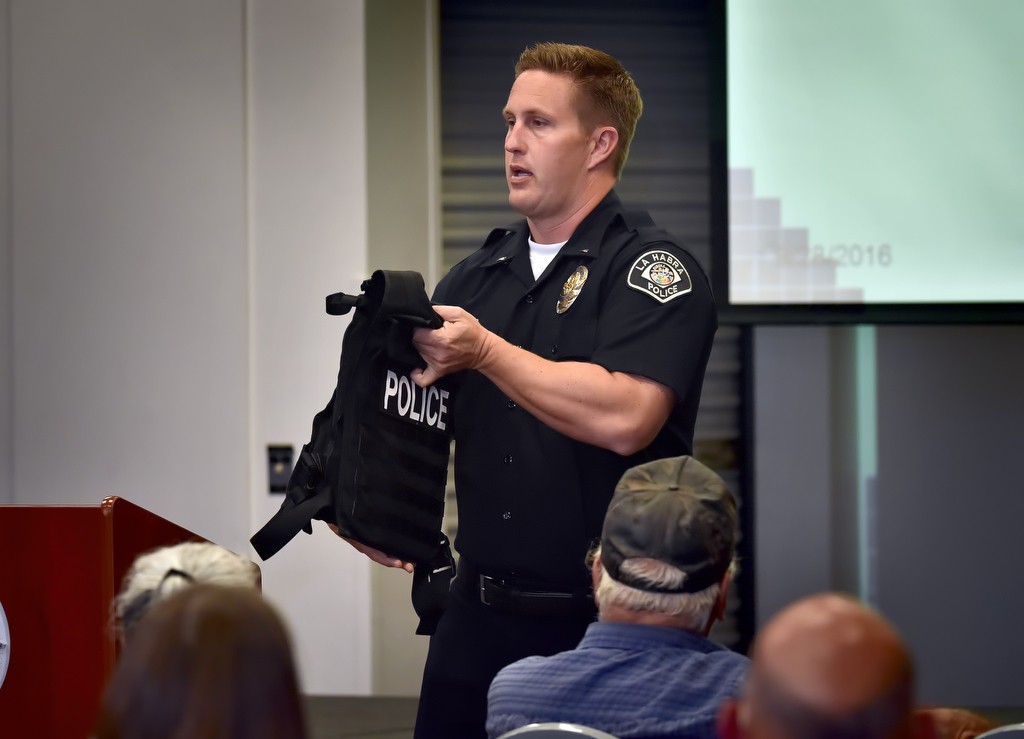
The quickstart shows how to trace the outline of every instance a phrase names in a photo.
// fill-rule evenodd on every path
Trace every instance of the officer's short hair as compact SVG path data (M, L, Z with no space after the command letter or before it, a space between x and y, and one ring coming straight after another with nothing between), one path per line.
M616 179L621 175L643 106L640 93L632 77L619 61L606 53L585 46L548 42L541 42L529 47L522 52L515 69L516 77L528 69L568 75L574 83L577 94L577 112L584 125L591 129L604 125L611 125L618 131L619 139L613 162Z

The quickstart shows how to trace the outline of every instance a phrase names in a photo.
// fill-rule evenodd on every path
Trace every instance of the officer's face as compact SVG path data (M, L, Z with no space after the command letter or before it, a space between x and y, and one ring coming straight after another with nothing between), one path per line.
M568 76L530 69L519 75L512 88L504 112L507 128L505 143L505 159L510 205L532 221L548 225L555 224L570 217L583 207L586 195L588 159L591 149L590 136L583 126L573 103L573 84Z

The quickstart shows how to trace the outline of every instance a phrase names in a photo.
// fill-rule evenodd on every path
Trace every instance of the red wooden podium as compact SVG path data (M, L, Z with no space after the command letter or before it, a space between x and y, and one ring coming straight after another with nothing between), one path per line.
M8 623L10 638L2 658L7 660L7 672L0 689L0 735L14 739L26 738L83 739L90 734L101 694L116 659L117 646L111 620L110 604L136 555L157 547L205 539L124 499L110 497L97 506L0 506L0 601Z

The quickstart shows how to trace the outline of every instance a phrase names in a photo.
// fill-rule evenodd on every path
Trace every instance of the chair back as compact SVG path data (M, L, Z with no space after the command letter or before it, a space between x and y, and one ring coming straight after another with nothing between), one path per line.
M588 726L572 723L553 722L531 724L515 729L500 736L499 739L567 739L571 737L577 739L617 739L617 737L600 730Z
M992 729L976 736L975 739L1019 739L1024 738L1024 723L1016 723L1002 726Z

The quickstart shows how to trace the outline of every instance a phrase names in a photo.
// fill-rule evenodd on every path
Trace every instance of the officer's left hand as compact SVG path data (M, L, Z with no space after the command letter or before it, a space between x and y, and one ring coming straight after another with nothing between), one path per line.
M441 305L433 308L444 321L443 327L436 329L415 329L412 343L428 365L424 370L416 369L410 375L419 387L427 387L443 376L466 369L478 368L483 361L491 344L496 337L481 325L475 317L461 308Z
M350 538L342 535L335 524L328 523L327 525L334 533L347 542L354 548L365 555L373 561L388 567L400 568L410 573L414 572L414 564L410 562L406 562L391 556L381 551Z

